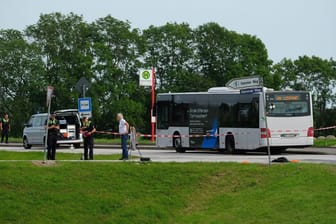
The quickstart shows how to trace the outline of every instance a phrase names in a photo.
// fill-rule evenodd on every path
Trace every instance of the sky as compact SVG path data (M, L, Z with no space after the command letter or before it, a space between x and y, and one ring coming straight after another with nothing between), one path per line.
M194 27L210 22L215 22L226 28L237 32L255 35L263 41L267 48L270 59L276 63L285 57L295 59L304 55L310 56L314 55L325 59L336 58L336 0L164 0L93 0L0 0L0 29L11 29L24 30L26 26L34 24L38 21L40 14L59 12L66 14L72 12L83 16L85 21L90 22L102 17L109 15L124 21L128 20L134 28L145 29L151 25L160 26L168 22L187 23Z

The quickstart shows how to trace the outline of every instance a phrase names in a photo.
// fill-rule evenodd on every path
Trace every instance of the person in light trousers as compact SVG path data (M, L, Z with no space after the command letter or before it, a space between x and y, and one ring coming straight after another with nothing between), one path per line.
M119 123L119 133L121 137L121 142L122 154L122 158L121 156L120 160L128 160L128 150L127 145L129 129L129 125L127 121L123 118L123 114L122 113L118 113L117 116L117 120Z

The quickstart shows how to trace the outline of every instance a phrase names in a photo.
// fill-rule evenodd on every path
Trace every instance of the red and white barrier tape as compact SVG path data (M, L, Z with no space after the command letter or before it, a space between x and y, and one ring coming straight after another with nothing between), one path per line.
M336 126L329 126L331 127L326 127L315 129L313 130L316 131L326 130L335 129L336 127Z
M154 136L158 138L171 138L178 137L189 138L208 137L223 137L229 135L239 135L252 134L249 132L235 132L232 134L220 134L210 135L194 134L180 135L160 134L155 134ZM301 129L303 130L296 129L290 130L291 129L288 129L284 130L271 130L271 133L275 134L276 133L291 133L306 132L309 130L305 129ZM105 134L119 136L121 135L117 132L107 131L97 131L96 133L101 134ZM331 127L326 127L315 129L314 130L314 131L318 131L334 129L336 128L336 126L329 126ZM152 137L152 135L150 134L137 134L137 137Z

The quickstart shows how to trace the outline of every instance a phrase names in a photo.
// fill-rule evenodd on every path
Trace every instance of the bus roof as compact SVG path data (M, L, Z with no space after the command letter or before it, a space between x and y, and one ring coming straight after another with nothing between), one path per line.
M209 91L206 92L177 92L161 93L158 95L183 95L187 94L190 95L194 95L205 94L203 95L210 94L239 94L240 92L240 90L245 90L243 89L236 89L229 87L213 87L207 90ZM265 87L254 87L257 88L263 88L263 92L267 93L268 92L308 92L310 91L305 91L299 90L299 91L284 89L286 90L277 90L275 91L274 89ZM255 89L253 88L247 88L250 89Z

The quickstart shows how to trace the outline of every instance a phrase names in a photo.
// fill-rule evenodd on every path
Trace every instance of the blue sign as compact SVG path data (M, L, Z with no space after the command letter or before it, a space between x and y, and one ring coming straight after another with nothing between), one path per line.
M263 89L261 88L251 88L249 89L242 89L240 90L240 94L248 94L259 93L263 91Z
M78 110L80 113L85 112L91 112L92 110L92 105L91 98L79 98L78 101Z

